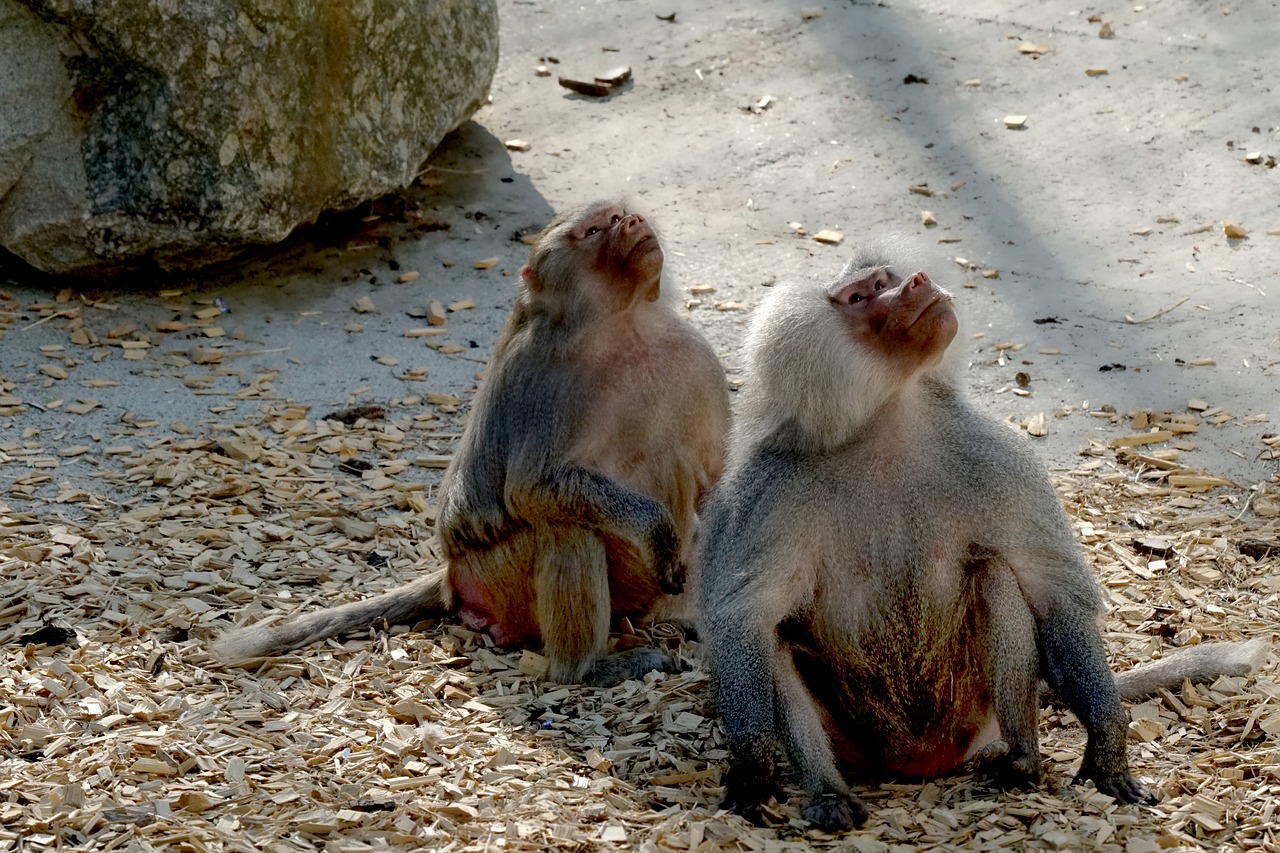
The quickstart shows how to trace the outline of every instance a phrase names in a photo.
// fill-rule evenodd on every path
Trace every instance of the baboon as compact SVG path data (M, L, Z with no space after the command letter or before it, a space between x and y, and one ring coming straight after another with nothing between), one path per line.
M775 790L775 745L784 743L808 797L802 813L813 824L836 831L863 822L867 809L848 789L837 762L876 776L935 777L957 768L997 738L1008 748L991 762L999 782L1034 786L1041 776L1037 731L1041 678L1084 724L1089 738L1078 777L1125 803L1153 803L1152 794L1130 774L1125 751L1127 716L1120 697L1217 674L1248 672L1267 652L1265 641L1216 644L1114 677L1107 665L1099 625L1102 596L1048 478L1025 442L969 405L943 356L959 325L948 294L915 268L898 243L863 247L833 284L780 286L755 310L747 341L747 383L731 439L726 473L703 509L697 603L716 705L730 744L725 804L751 817Z
M701 500L720 475L729 414L727 385L721 365L707 341L661 298L664 253L649 221L618 203L598 203L556 216L539 237L524 267L514 309L501 333L456 454L443 477L437 532L448 565L394 591L363 601L227 634L213 651L228 662L279 654L325 637L455 609L471 628L488 631L499 645L542 644L553 681L609 684L656 669L671 671L675 662L654 648L606 654L612 617L649 615L683 587Z

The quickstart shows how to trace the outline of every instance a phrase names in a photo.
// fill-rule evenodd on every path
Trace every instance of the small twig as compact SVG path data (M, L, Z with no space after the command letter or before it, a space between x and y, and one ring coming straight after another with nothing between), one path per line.
M56 312L45 317L26 326L18 330L24 332L51 320L60 317L71 317L80 309L73 309Z
M1186 297L1168 308L1157 312L1149 317L1139 320L1134 319L1129 315L1125 315L1125 321L1130 324L1138 324L1145 323L1158 318L1167 314L1189 301L1191 297Z
M467 170L452 169L435 165L427 167L415 175L415 179L432 171L436 171L451 174L469 176L487 174L488 169Z
M1235 517L1234 521L1240 521L1243 516L1248 509L1254 496L1262 490L1262 484L1256 484L1250 488L1250 492L1239 514Z
M1254 290L1260 295L1265 297L1266 293L1260 287L1233 274L1231 270L1224 268L1219 268L1218 271L1225 274L1228 281L1239 284Z
M220 391L201 389L191 391L192 395L197 396L214 396L231 397L248 402L261 400L272 401L283 401L287 398L276 396L256 396L240 397L241 391Z

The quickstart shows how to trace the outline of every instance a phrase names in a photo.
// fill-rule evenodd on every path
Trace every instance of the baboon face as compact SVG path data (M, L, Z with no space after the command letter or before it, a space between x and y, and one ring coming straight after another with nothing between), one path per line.
M840 279L828 289L828 297L835 310L844 321L851 337L860 347L897 366L902 373L910 374L938 362L957 332L958 324L951 295L937 285L922 271L903 280L891 267L875 267L853 271Z
M609 313L625 309L639 299L653 303L659 298L664 256L656 233L648 221L638 213L630 212L621 204L600 204L558 219L549 226L524 271L525 282L533 293L587 301L598 312ZM550 293L562 289L564 293Z

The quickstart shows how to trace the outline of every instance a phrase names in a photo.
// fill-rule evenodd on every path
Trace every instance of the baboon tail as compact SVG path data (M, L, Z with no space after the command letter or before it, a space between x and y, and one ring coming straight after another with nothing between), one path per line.
M258 658L276 656L323 639L384 624L395 624L434 614L442 614L453 610L454 598L446 569L441 567L408 584L371 598L297 616L273 623L257 624L233 630L219 637L210 648L211 654L225 664L236 665Z
M1181 685L1184 680L1208 681L1222 675L1245 675L1259 667L1270 651L1267 639L1260 638L1245 642L1224 642L1204 643L1184 648L1157 661L1140 665L1115 675L1116 684L1121 698L1126 701L1137 701L1152 695L1161 688L1170 689Z

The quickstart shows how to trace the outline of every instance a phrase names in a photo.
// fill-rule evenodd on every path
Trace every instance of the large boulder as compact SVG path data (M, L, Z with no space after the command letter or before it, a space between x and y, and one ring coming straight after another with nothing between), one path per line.
M166 269L192 267L227 258L248 245L276 242L324 210L347 208L411 183L436 144L484 103L498 58L497 0L0 0L0 244L39 269L56 273L87 273L153 261Z

